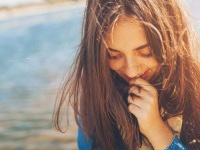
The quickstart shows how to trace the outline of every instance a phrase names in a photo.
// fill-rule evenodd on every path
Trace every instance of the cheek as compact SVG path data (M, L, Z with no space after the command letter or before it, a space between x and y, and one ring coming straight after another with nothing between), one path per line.
M116 71L121 69L123 65L123 62L119 61L111 60L109 62L109 66L111 69Z
M157 74L159 66L159 64L156 59L151 58L151 60L150 58L148 62L142 61L145 62L144 66L145 64L144 68L152 70L150 71L152 72L148 75L152 77L153 76L156 74Z
M157 68L159 66L158 61L154 58L152 58L152 59L147 62L149 63L145 63L150 67L148 68Z
M137 62L141 62L139 63L137 63L137 65L145 67L142 69L148 68L152 68L153 70L159 66L159 65L156 59L154 57L152 58L137 58ZM109 67L113 70L117 71L121 71L126 65L125 66L125 62L122 58L121 60L110 60L109 63Z

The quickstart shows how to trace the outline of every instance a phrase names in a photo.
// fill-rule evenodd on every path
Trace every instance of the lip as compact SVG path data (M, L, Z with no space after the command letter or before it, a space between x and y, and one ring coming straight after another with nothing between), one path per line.
M142 74L136 77L137 78L141 78L145 80L148 80L149 75L151 71L149 68L148 70L147 70ZM130 82L131 79L133 79L129 77L124 74L123 77L126 82Z
M148 77L150 72L152 71L149 69L148 70L144 72L145 73L140 76L140 77L145 80L147 80Z

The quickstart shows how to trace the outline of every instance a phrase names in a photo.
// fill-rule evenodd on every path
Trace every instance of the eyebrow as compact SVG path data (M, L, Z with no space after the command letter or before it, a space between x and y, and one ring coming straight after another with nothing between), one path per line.
M137 50L135 51L140 50L149 46L149 44L144 44L132 50ZM121 51L111 48L107 48L111 51L115 52L119 52Z

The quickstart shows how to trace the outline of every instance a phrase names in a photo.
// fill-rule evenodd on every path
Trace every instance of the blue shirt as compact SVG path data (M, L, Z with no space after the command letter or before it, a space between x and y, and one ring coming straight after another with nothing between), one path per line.
M91 145L92 141L86 136L80 128L78 128L78 136L77 140L78 144L78 149L81 150L91 150Z
M91 139L88 138L87 135L86 136L80 128L78 130L78 140L77 138L78 145L78 149L81 150L91 150L92 143ZM184 146L178 138L179 137L174 136L173 140L172 141L168 147L167 146L166 150L186 150L185 146Z

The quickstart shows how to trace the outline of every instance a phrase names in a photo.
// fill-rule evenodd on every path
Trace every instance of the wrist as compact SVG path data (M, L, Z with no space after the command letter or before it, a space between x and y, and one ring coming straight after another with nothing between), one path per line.
M161 150L165 149L170 145L171 141L173 141L174 136L170 128L169 128L162 120L157 123L155 123L155 124L149 132L145 135L148 139L150 143L151 143L155 150Z

